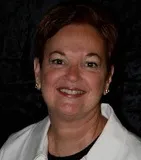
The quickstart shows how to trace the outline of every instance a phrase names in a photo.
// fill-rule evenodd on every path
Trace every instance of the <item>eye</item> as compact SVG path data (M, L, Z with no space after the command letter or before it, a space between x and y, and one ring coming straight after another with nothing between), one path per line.
M86 67L95 68L99 67L98 66L98 64L94 62L87 62L85 63Z
M59 65L63 65L64 63L65 62L61 59L51 59L50 62L52 64Z

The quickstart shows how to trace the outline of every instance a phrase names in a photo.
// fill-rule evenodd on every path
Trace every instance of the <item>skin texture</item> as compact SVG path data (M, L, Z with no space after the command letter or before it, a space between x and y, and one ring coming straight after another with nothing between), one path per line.
M106 123L105 118L101 115L100 110L100 100L106 89L108 89L111 82L112 77L113 73L113 67L111 67L111 72L107 74L106 59L106 53L105 44L100 34L91 26L86 24L80 25L72 24L64 27L60 30L50 39L46 43L44 51L44 57L41 69L38 59L34 59L34 66L36 81L41 84L41 89L43 97L48 106L49 113L51 121L51 126L49 132L49 148L50 152L56 155L63 155L63 156L72 154L82 149L95 139L97 135L101 133ZM64 152L64 145L66 149ZM69 148L67 144L69 144Z

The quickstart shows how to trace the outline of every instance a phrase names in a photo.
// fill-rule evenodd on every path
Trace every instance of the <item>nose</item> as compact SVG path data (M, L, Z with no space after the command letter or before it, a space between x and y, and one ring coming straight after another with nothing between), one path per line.
M78 81L80 78L80 70L78 66L71 66L68 68L67 75L66 76L69 81L74 82Z

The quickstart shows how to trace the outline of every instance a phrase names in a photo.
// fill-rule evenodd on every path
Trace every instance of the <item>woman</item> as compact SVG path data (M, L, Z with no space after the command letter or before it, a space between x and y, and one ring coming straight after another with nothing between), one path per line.
M34 67L36 83L36 88L41 90L44 100L48 107L49 116L40 122L27 127L21 131L11 136L4 145L1 150L0 156L0 160L44 160L48 159L63 160L77 160L81 159L94 160L137 160L141 159L141 144L138 138L124 128L119 121L111 107L107 104L101 104L101 97L109 92L109 86L111 82L114 71L112 60L117 37L117 30L107 14L106 11L95 5L90 4L62 3L50 9L38 26L35 42L35 51Z

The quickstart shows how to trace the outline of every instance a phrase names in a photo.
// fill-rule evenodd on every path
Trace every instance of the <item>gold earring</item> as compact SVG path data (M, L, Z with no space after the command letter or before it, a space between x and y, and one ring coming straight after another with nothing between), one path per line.
M42 89L41 88L41 84L37 81L36 80L35 88L38 90Z
M104 95L106 95L111 91L108 89L106 89L104 93Z

